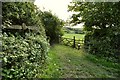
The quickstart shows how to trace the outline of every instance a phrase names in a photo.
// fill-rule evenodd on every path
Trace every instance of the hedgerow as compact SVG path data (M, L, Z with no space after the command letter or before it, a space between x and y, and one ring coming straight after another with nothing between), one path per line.
M18 2L3 2L2 5L2 18L3 16L2 25L2 53L1 51L2 59L2 79L4 80L8 79L13 80L22 80L30 78L36 78L39 73L40 76L42 69L40 68L44 67L43 64L44 64L46 60L47 54L49 48L49 44L47 40L46 42L46 36L43 24L41 21L40 16L37 15L39 11L36 5L34 5L34 2L24 2L26 3ZM20 26L22 27L19 27Z
M35 78L38 74L42 73L40 72L41 70L42 64L44 64L47 54L49 48L48 47L49 44L48 43L45 38L41 35L34 33L25 33L25 35L21 35L21 34L17 32L14 34L3 32L2 45L2 51L3 49L2 56L3 57L2 64L2 73L3 79L16 79L14 80L22 79Z
M118 61L120 58L120 46L119 48L120 42L120 32L118 30L120 29L115 29L115 28L113 29L106 29L103 33L103 30L95 30L94 32L90 32L86 34L85 39L85 47L88 52L92 54L99 55L97 56L103 57L111 61Z
M120 16L117 16L120 14L120 10L119 5L120 7L120 2L114 3L109 3L104 2L100 3L88 2L73 2L75 1L71 2L69 6L68 7L69 11L76 12L76 13L72 15L70 22L71 23L75 25L82 23L84 23L84 30L89 33L85 36L85 47L86 47L88 52L92 54L98 55L102 57L102 58L105 57L112 61L114 61L113 58L118 59L119 61L120 57L120 46L119 48L120 42Z

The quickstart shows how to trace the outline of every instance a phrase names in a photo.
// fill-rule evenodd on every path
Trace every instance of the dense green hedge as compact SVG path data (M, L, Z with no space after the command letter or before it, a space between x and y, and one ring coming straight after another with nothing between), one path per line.
M116 28L118 29L113 28L115 29L106 29L102 30L98 29L99 30L94 30L94 32L90 32L86 34L85 39L85 47L89 53L97 55L101 57L104 57L108 59L109 60L114 61L115 59L119 60L120 58L120 46L119 48L120 42L120 32L118 30L120 29Z
M48 43L46 40L46 38L39 34L33 33L25 33L25 35L21 35L21 34L17 32L14 34L9 33L11 32L4 32L2 36L3 36L2 45L2 49L3 51L2 56L3 54L2 73L3 79L13 79L17 80L25 78L27 79L28 78L34 78L39 74L40 74L41 69L39 69L43 66L42 65L45 61L46 56L49 48L48 47L49 44Z
M59 40L59 35L61 35L62 37L63 33L62 28L64 24L64 21L58 18L57 16L53 14L49 11L44 11L43 13L42 11L42 15L40 11L39 17L41 18L41 22L43 23L45 30L46 34L50 40L50 44L57 43Z
M38 73L40 76L41 72L41 67L45 67L42 64L44 63L46 59L49 46L48 42L46 41L46 37L45 30L40 18L43 15L39 16L38 17L38 13L39 11L36 5L34 5L34 2L6 2L8 3L4 2L2 4L2 18L3 16L2 25L3 30L2 39L2 48L3 52L1 53L2 57L2 79L18 80L24 80L23 78L27 79L28 78L33 78L37 77ZM22 27L20 27L14 26L12 25L18 25Z

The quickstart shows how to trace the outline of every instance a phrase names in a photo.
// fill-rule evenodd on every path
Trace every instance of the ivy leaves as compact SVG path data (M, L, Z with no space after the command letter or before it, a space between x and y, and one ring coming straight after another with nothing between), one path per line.
M35 10L37 10L36 6L32 3L28 2L6 2L8 3L4 2L2 4L2 8L3 22L7 20L11 20L13 25L14 24L17 25L15 24L20 25L23 23L25 23L27 25L31 25L35 24L36 14Z
M46 39L34 33L26 33L26 37L24 39L18 32L17 36L13 35L14 34L9 33L9 37L8 34L4 32L3 37L3 42L2 46L3 50L2 56L3 54L3 60L2 69L3 67L2 73L3 79L18 79L23 78L21 79L28 78L36 77L36 75L41 74L40 72L42 65L45 61L47 56L47 54L49 47L48 49L49 44L47 43Z

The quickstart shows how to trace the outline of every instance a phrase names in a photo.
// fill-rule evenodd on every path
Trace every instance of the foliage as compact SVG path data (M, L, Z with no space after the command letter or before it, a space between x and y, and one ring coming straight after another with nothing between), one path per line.
M37 75L41 74L41 66L42 68L44 63L45 63L49 46L48 42L46 40L45 30L41 21L37 14L37 10L36 6L32 3L28 2L9 2L5 3L3 2L2 10L3 16L3 25L2 23L3 28L2 41L2 48L3 52L1 53L3 58L2 59L2 78L6 80L7 79L20 80L18 79L24 80L22 79L36 78L37 76ZM38 33L35 31L28 30L30 31L28 32L26 32L26 31L22 29L17 31L17 29L13 29L15 28L11 25L21 25L24 23L28 26L36 26L37 30L38 28L39 33ZM10 28L8 32L4 32L4 28L5 30L8 27L13 27L11 30Z
M119 56L120 51L119 50L119 46L120 44L119 42L120 38L119 40L120 35L113 35L112 31L108 30L106 30L107 34L108 34L108 33L112 35L107 35L105 36L105 34L103 34L104 36L97 36L99 37L95 36L98 35L99 29L97 32L97 30L93 33L89 32L85 37L85 49L86 47L88 52L89 50L89 53L98 55L99 56L106 57L108 60L113 61L117 61L115 60L117 59L119 60L120 57ZM115 57L113 58L111 57ZM116 58L116 59L113 59L115 58Z
M36 25L34 24L38 21L36 17L38 16L36 15L37 7L33 4L35 3L29 2L6 2L8 3L4 2L2 4L2 10L3 22L7 21L5 20L10 20L12 24L17 25L22 25L22 23L25 23L27 25Z
M38 15L42 18L41 19L43 24L45 28L46 34L49 38L50 36L50 43L57 42L58 42L59 35L63 35L63 33L61 29L62 28L64 24L63 20L59 19L58 17L54 15L50 12L46 11L43 11L45 12L41 12L43 13Z
M70 7L70 4L68 7L70 11L74 11L78 13L74 14L73 14L71 23L77 24L83 22L85 22L85 28L87 28L87 30L91 30L90 31L97 28L98 29L102 29L108 27L113 27L119 24L117 23L120 23L119 21L120 17L119 15L118 17L120 10L119 8L120 2L114 3L116 2L110 3L112 2L106 2L108 3L103 2L99 3L100 2L96 3L98 2L94 3L96 2L80 2L76 1L78 2L72 2Z
M100 56L104 56L109 58L110 59L114 56L116 58L120 59L120 47L119 49L120 41L120 16L118 16L120 12L120 7L119 9L120 3L120 2L112 2L114 3L106 2L107 3L103 2L99 3L100 2L71 2L71 6L70 4L68 7L70 11L78 12L75 14L73 14L71 23L78 24L82 22L84 22L85 30L89 31L88 32L88 33L85 37L85 48L86 46L89 52Z
M4 32L3 35L3 42L2 46L3 50L2 56L3 55L2 73L3 79L18 79L16 80L20 79L35 78L39 73L40 75L40 69L42 66L42 65L45 61L46 56L48 51L48 43L47 43L45 38L42 35L38 35L34 33L25 33L25 37L16 32L15 35L11 34L10 32L8 33Z

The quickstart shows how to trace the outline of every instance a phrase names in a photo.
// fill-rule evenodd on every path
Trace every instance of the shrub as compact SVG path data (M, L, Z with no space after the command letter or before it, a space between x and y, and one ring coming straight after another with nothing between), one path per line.
M3 79L11 79L15 80L33 78L37 77L38 74L40 74L41 70L40 68L44 66L43 65L46 59L49 46L48 42L46 40L46 36L43 24L37 14L38 10L36 6L35 6L33 2L27 2L23 3L17 2L9 2L7 3L3 3L2 9L3 19L2 23L3 27L2 42L3 43L2 46L3 52L1 53L3 58L2 59L2 73ZM20 28L22 28L21 30L15 28L18 26L11 26L14 25L21 25L24 23L25 25ZM36 28L39 33L39 34L32 30L34 27L34 29ZM6 32L4 28L7 28L8 30ZM28 30L26 28L25 24L26 25L27 25ZM8 26L9 28L13 28L12 29L8 29ZM28 26L32 26L33 27L28 27Z
M97 55L101 57L104 57L109 60L114 61L119 60L120 59L119 55L120 57L120 53L119 49L120 41L119 43L120 39L120 34L114 35L114 32L110 29L108 29L104 32L101 31L103 30L95 30L97 31L87 33L87 35L85 36L85 40L84 44L85 42L85 47L86 49L89 53Z
M42 24L43 23L45 30L46 34L50 39L50 44L51 44L55 43L59 41L58 38L59 40L59 35L61 35L62 37L63 33L62 28L64 24L64 21L60 19L55 15L48 11L44 11L43 13L42 11L42 15L40 12L39 16L41 19Z
M42 65L45 61L46 56L49 48L48 47L49 44L47 43L46 38L45 38L41 35L39 35L35 33L25 33L25 35L20 35L20 33L16 32L15 34L11 34L9 31L8 33L4 32L3 35L3 42L2 46L3 52L2 51L3 60L2 69L2 73L3 79L14 79L16 80L21 79L34 78L39 74L40 74L41 69L39 69L43 66Z

